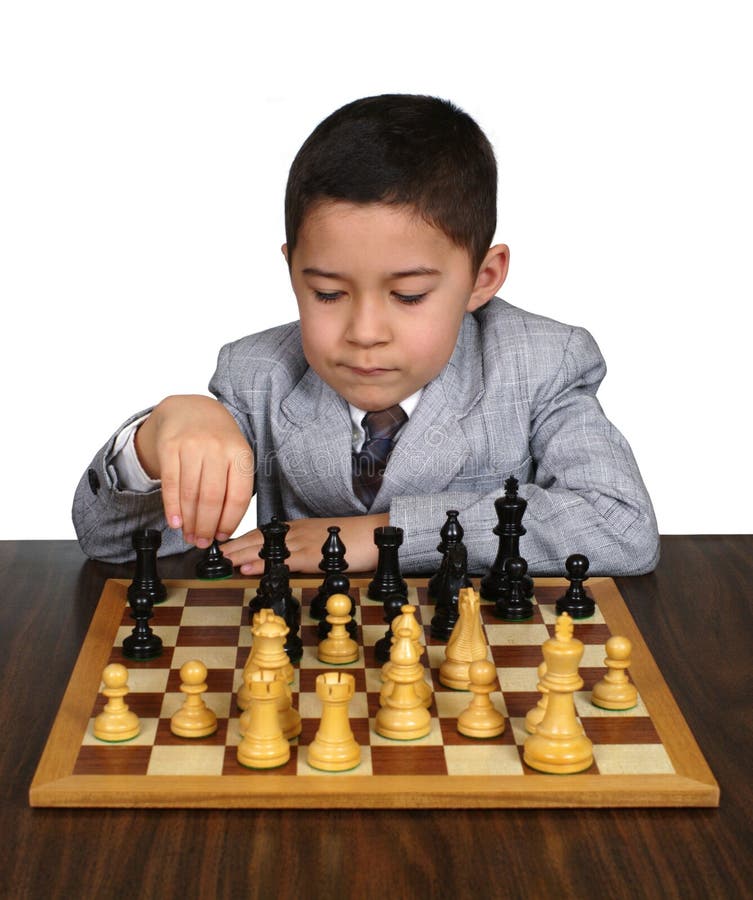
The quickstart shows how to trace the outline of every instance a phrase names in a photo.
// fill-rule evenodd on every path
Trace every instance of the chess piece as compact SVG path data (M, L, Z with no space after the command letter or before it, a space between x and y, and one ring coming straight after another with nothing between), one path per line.
M233 566L231 561L224 556L217 540L214 540L201 559L197 564L196 569L196 574L197 578L207 580L215 580L228 578L233 575Z
M278 670L277 676L284 683L284 689L280 692L277 705L278 719L284 738L289 741L301 734L302 728L302 721L299 713L292 705L292 692L289 684L285 683ZM239 733L243 736L248 728L250 717L250 703L243 712L239 721ZM248 679L245 683L246 692L250 696L250 686L248 682L251 672L244 676Z
M384 599L384 620L387 624L387 629L385 635L377 641L374 646L374 653L376 662L386 664L388 663L394 636L393 622L400 616L402 608L405 604L405 599L402 594L396 594Z
M492 532L499 537L498 552L488 574L480 582L480 594L483 599L498 602L505 594L509 585L504 565L509 558L520 558L519 541L527 532L521 523L527 506L527 501L518 495L518 480L512 476L505 481L505 495L495 500L494 504L498 519L498 524ZM533 580L528 576L524 576L522 583L524 596L528 598L533 597Z
M400 613L391 623L392 638L390 644L390 653L398 631L407 627L414 644L419 661L423 652L423 647L420 642L420 638L423 633L423 629L416 619L416 607L411 604L404 604L401 608ZM430 708L433 697L433 691L431 685L424 679L425 669L421 681L417 681L414 686L425 707ZM381 669L381 680L386 683L390 681L389 673L392 664L390 658ZM380 705L384 705L383 699L385 695L380 697Z
M532 734L536 732L537 728L544 716L547 706L548 690L543 681L544 676L546 673L546 663L542 661L539 665L537 670L538 680L537 688L541 695L536 705L529 710L525 718L525 728L528 733Z
M573 637L573 621L567 612L557 618L555 637L547 640L542 647L546 669L541 683L549 690L546 711L534 734L528 736L524 745L524 762L532 768L542 772L556 774L570 774L586 770L593 762L592 743L585 735L576 717L573 694L583 686L583 681L577 672L584 650L583 642Z
M275 563L262 575L256 594L249 603L249 609L252 617L262 609L270 609L278 616L284 619L288 629L284 647L292 664L300 660L303 651L302 640L299 635L301 610L299 600L293 595L289 581L289 570L286 564Z
M347 588L342 589L342 583L338 586L338 590L328 592L328 576L335 574L341 575L348 569L348 564L345 559L346 548L339 536L340 526L329 526L327 539L321 548L322 558L319 564L319 569L325 573L325 577L316 594L312 599L310 607L310 615L312 619L321 620L326 616L326 602L331 593L349 593L349 579Z
M527 567L526 561L519 557L511 557L506 560L504 566L506 581L506 588L500 591L493 610L493 616L509 621L519 621L531 618L533 614L533 606L531 602L525 595L524 581L526 577Z
M416 690L416 683L423 681L424 671L409 628L401 628L397 633L390 657L390 678L383 689L384 704L377 712L375 720L375 729L379 735L396 740L412 740L426 736L431 730L431 715Z
M272 610L263 609L254 616L252 627L252 646L243 670L243 682L238 691L237 704L242 711L248 707L250 697L247 684L247 676L256 671L262 670L280 674L280 678L288 685L294 678L294 669L284 649L284 644L288 629L283 619L275 615Z
M359 659L359 648L357 643L348 635L346 626L350 619L351 599L345 594L335 594L327 599L327 621L331 626L329 636L319 643L317 656L319 660L328 664L342 665L354 662Z
M353 598L350 594L350 579L343 573L339 573L333 572L326 577L323 588L323 594L325 598L324 614L325 618L322 618L317 627L317 635L320 641L328 636L331 626L326 620L326 599L335 594L344 594L348 596L351 601L351 610L355 606ZM357 641L358 633L358 624L352 615L350 619L346 625L346 629L350 637Z
M130 615L135 621L135 625L130 635L123 640L123 655L129 658L137 660L146 660L156 658L162 653L163 645L162 639L152 631L148 623L153 615L152 602L147 594L136 594L128 599L131 607Z
M472 662L487 658L488 650L480 615L480 597L472 588L465 588L460 591L459 602L459 618L447 645L444 659L440 666L439 681L445 686L457 690L469 690L469 667Z
M588 594L583 584L587 577L589 562L588 558L581 554L573 554L567 558L565 565L568 579L570 583L566 593L556 602L556 609L557 615L566 612L574 619L582 619L592 616L595 611L595 602Z
M273 566L284 564L286 559L290 556L290 552L286 544L285 539L290 527L287 523L279 520L278 516L272 516L270 522L259 526L263 536L263 545L258 555L264 562L264 574L268 574Z
M136 714L130 710L124 699L129 690L127 685L128 673L126 667L121 664L114 663L107 666L102 673L102 680L105 686L102 692L108 699L103 710L95 719L93 725L93 734L97 739L107 742L121 742L131 740L139 734L140 730L139 720Z
M604 662L608 670L606 675L594 685L590 702L599 707L610 710L627 710L636 706L638 698L636 687L629 680L626 670L631 664L632 643L627 637L614 635L608 639L605 646L606 656Z
M446 641L450 638L459 616L458 600L460 591L472 586L467 573L467 549L463 543L454 543L447 550L447 560L442 578L438 581L437 588L435 614L432 618L430 632L433 638Z
M436 602L440 586L445 576L448 562L448 552L451 547L461 543L465 532L458 520L459 514L457 510L448 510L446 514L447 518L440 532L440 541L436 549L443 556L438 570L429 580L427 586L427 597ZM467 582L463 587L470 587L472 583L468 577Z
M284 691L285 685L273 671L253 671L248 675L249 709L248 724L237 750L237 761L247 767L264 769L278 767L285 764L290 759L290 745L283 735L278 715L279 695Z
M457 723L457 731L466 736L476 738L492 738L503 733L505 725L505 718L495 707L490 696L497 683L497 675L494 663L486 659L481 659L469 664L469 687L473 697L468 707L460 713Z
M186 738L201 738L213 734L217 729L217 718L215 713L207 707L202 695L207 689L207 668L201 661L191 660L182 665L180 671L181 684L180 689L186 696L183 705L171 718L170 725L171 732L178 736Z
M348 720L348 705L355 691L355 679L352 674L345 672L327 672L316 676L316 693L322 704L322 717L313 742L307 748L307 763L314 768L326 771L343 771L355 768L360 762L361 750L354 737Z
M152 604L159 604L167 598L167 589L160 579L157 572L157 552L161 544L161 533L155 529L137 529L132 536L132 545L136 555L136 569L134 578L127 591L127 597L129 601L137 595L142 594L148 596Z
M384 601L389 597L400 594L406 602L408 589L406 583L401 576L398 551L403 541L403 529L393 526L382 526L374 529L374 541L378 548L378 557L375 575L367 587L367 595L370 599Z

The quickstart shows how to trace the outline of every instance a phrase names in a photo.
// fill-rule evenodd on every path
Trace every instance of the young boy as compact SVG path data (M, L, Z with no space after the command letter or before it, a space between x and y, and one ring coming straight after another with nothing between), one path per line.
M209 390L217 397L173 396L128 421L101 449L79 484L72 513L81 545L89 556L119 562L131 557L130 534L138 526L161 529L163 555L224 540L224 552L245 575L262 571L260 531L229 540L256 491L260 524L277 514L289 522L290 571L316 572L329 525L339 524L352 571L372 569L376 563L373 528L392 523L405 531L400 558L405 572L430 571L439 563L436 547L447 509L459 509L471 571L481 572L491 564L498 546L494 502L514 475L528 504L521 550L535 574L561 573L566 556L577 551L590 557L592 573L635 574L652 570L658 558L658 536L651 504L627 442L605 417L594 395L606 371L598 347L587 332L518 310L495 296L505 280L510 252L504 244L491 245L496 227L496 167L492 148L474 120L448 102L423 96L387 95L358 100L333 113L314 130L293 161L287 186L285 255L301 319L224 346Z

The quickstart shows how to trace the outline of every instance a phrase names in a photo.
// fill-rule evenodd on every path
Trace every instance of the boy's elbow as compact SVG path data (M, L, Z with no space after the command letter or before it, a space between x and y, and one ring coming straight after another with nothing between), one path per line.
M623 571L615 573L622 575L645 575L655 570L660 558L660 539L655 517L651 513L641 517L623 537L621 542L622 546Z

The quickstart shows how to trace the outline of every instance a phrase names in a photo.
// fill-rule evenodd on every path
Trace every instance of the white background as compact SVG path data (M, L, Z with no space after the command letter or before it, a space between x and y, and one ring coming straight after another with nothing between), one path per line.
M71 495L91 456L126 416L170 393L205 392L221 343L297 316L279 246L284 240L282 202L288 166L302 141L323 116L358 96L388 92L428 93L451 98L475 117L495 145L500 171L498 236L512 247L511 273L502 295L516 305L590 328L606 357L610 371L600 393L603 406L634 447L664 533L732 533L753 531L750 328L753 215L751 108L753 34L744 3L605 2L335 2L274 4L169 2L4 2L0 8L0 298L3 314L0 538L69 538Z

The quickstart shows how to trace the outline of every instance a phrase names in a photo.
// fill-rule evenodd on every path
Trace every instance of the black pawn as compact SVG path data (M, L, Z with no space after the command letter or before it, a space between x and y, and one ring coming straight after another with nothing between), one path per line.
M384 601L391 596L399 594L407 603L407 584L402 578L400 570L398 552L403 540L403 529L393 526L382 526L374 529L374 541L378 548L378 558L375 576L369 584L367 590L367 595L370 599Z
M265 561L264 574L268 574L272 567L283 564L290 555L290 552L286 545L285 539L290 527L286 522L280 521L277 516L273 516L269 523L259 526L264 538L263 544L258 556Z
M507 588L497 601L493 610L493 615L498 618L511 621L518 621L531 618L533 614L533 606L530 600L525 596L524 581L527 571L527 564L525 560L519 557L512 557L505 562L505 570Z
M131 617L137 622L131 634L123 640L123 653L126 657L138 660L148 660L159 656L162 651L162 639L154 633L148 624L149 619L154 615L150 598L145 594L140 594L129 600L131 608Z
M433 638L446 641L451 637L452 632L459 617L459 591L472 585L467 574L467 551L463 543L451 545L448 551L447 565L436 599L435 614L432 618L430 632Z
M484 599L496 602L504 598L508 589L505 565L509 558L520 558L519 541L527 533L522 521L528 502L517 494L519 484L516 478L510 476L505 483L505 494L494 501L498 522L492 532L499 537L498 552L489 572L480 582L480 596ZM526 575L522 582L525 596L529 598L533 596L533 579Z
M375 643L374 648L376 662L383 664L389 660L393 637L391 625L394 619L401 614L402 608L406 601L400 593L389 597L384 600L384 620L387 624L387 629L385 635Z
M593 615L595 611L595 602L588 594L584 585L589 567L589 559L583 554L573 554L567 558L565 565L570 583L566 593L556 602L556 609L557 615L567 611L573 619L580 619L587 618Z
M353 640L357 640L358 636L358 626L354 617L355 603L350 593L350 579L343 573L334 572L327 576L322 589L327 599L334 594L343 594L348 596L351 601L351 618L346 626L346 631ZM317 630L319 640L323 640L328 636L332 626L326 619L322 619L319 623Z
M231 561L224 557L217 540L214 540L196 567L196 578L210 580L229 578L233 575L233 566Z
M327 539L322 547L322 558L318 568L326 574L323 581L312 601L310 607L310 614L313 619L324 620L327 614L326 609L326 602L330 595L327 585L329 576L333 574L341 574L347 570L348 564L345 558L346 548L339 536L340 530L339 526L329 526ZM346 578L347 584L346 590L337 590L333 593L349 593L349 582Z
M428 598L435 599L447 566L447 555L450 546L461 543L464 535L464 530L458 520L459 512L455 510L448 510L446 514L447 518L440 532L440 541L436 549L443 556L438 571L428 580L427 591Z
M136 554L136 569L133 582L128 586L127 597L130 602L138 596L143 595L147 596L152 604L162 603L167 598L167 590L157 574L157 552L161 544L161 533L154 529L137 529L132 536L132 545Z

